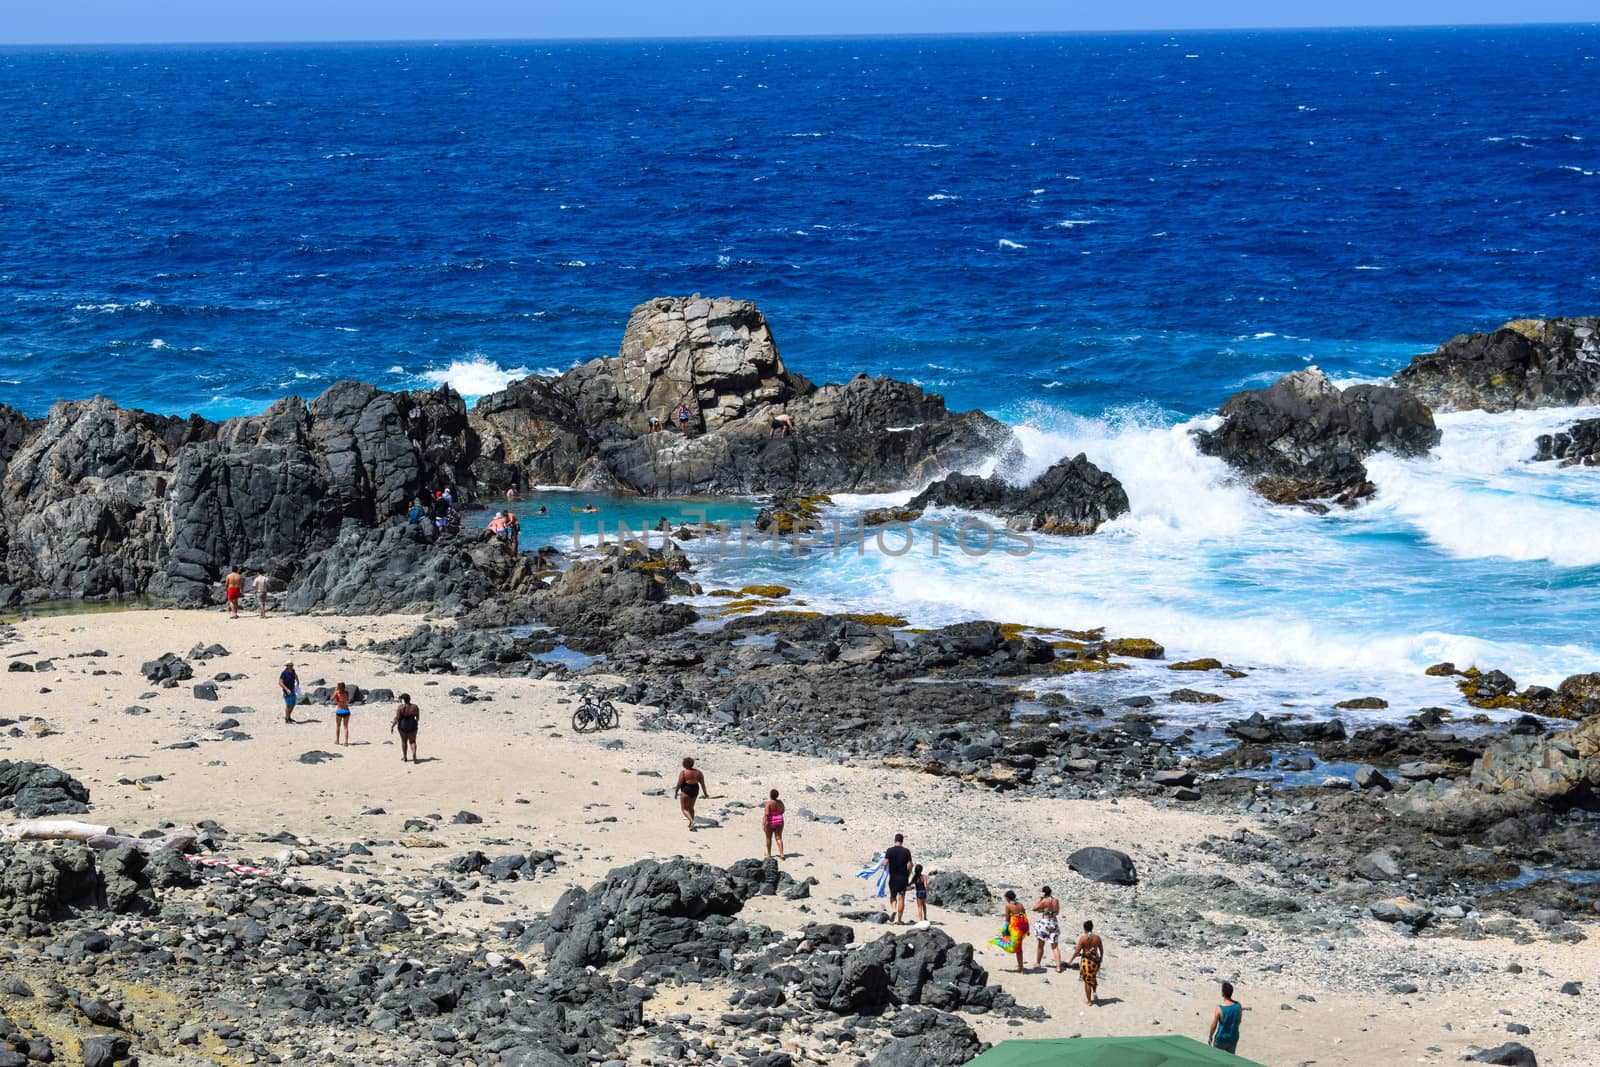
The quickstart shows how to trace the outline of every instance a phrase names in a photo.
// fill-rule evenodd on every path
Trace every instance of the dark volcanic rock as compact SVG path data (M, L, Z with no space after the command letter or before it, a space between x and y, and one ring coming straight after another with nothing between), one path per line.
M1481 409L1494 412L1525 408L1600 404L1600 317L1515 320L1490 333L1460 334L1433 351L1417 356L1395 376L1395 381L1431 406L1441 410Z
M290 582L285 604L290 611L330 610L338 613L363 614L426 610L444 614L460 614L497 595L529 591L539 587L531 558L522 556L487 530L469 530L428 540L426 526L397 522L375 529L348 523L336 542Z
M587 652L603 651L624 634L644 638L672 633L694 623L699 616L686 604L666 602L671 597L689 594L693 588L679 573L688 568L688 558L675 548L669 551L613 545L602 557L577 560L553 580L549 588L531 598L531 607L539 617L560 631L572 647Z
M309 404L293 397L276 402L262 414L215 424L197 416L181 419L122 409L104 398L55 405L10 456L0 497L0 543L5 561L0 599L111 598L145 593L186 603L207 603L229 567L262 569L283 578L333 541L346 520L370 525L402 517L411 498L434 484L464 484L478 447L460 398L446 388L432 393L390 394L360 383L340 382Z
M1243 391L1229 398L1219 411L1224 423L1216 429L1194 432L1200 451L1221 458L1247 477L1258 492L1277 503L1311 503L1327 499L1350 506L1373 491L1362 458L1378 450L1409 456L1427 453L1441 438L1428 408L1403 388L1361 384L1341 390L1313 368L1289 374L1265 389Z
M601 468L620 485L648 493L755 493L787 489L885 491L919 484L1014 445L1009 428L979 412L949 413L941 399L906 383L861 375L844 384L815 385L785 368L763 314L750 302L697 296L649 300L633 310L617 356L589 362L556 379L532 377L482 399L473 412L487 459L478 466L484 484L573 483ZM783 411L795 417L796 434L772 436L772 417ZM675 411L686 404L691 412L683 434ZM648 433L651 416L666 419L666 431Z
M1118 479L1098 468L1081 453L1073 458L1060 460L1029 484L1015 487L1001 478L954 474L927 487L909 502L906 509L919 511L935 504L989 513L1002 518L1009 529L1068 535L1089 535L1105 523L1128 512L1130 502Z
M141 673L151 682L157 684L187 680L193 678L193 668L187 661L173 653L168 652L155 660L145 662L141 667Z
M974 914L991 914L994 910L994 896L988 885L982 880L959 870L952 869L934 872L929 879L929 904Z
M1600 419L1580 420L1564 431L1554 434L1540 435L1537 439L1535 461L1560 460L1562 466L1582 465L1591 466L1600 465Z
M1481 1051L1470 1057L1473 1062L1498 1065L1502 1067L1538 1067L1537 1059L1533 1051L1517 1042L1508 1042L1499 1046Z
M1135 885L1138 880L1134 864L1130 857L1120 851L1092 846L1077 850L1069 855L1067 861L1069 868L1092 881L1120 885Z
M745 900L725 870L693 861L677 859L669 861L644 860L610 872L605 880L587 890L571 889L562 895L549 916L550 933L543 946L552 966L565 968L599 966L630 956L667 957L684 945L703 943L707 935L702 921L712 916L732 916L742 909Z
M985 1047L971 1027L958 1017L944 1012L913 1009L897 1013L890 1025L894 1038L879 1051L870 1062L870 1067L958 1067L967 1063L983 1051Z
M89 791L81 782L52 766L28 761L0 760L0 810L11 807L19 817L28 818L87 813L89 809Z

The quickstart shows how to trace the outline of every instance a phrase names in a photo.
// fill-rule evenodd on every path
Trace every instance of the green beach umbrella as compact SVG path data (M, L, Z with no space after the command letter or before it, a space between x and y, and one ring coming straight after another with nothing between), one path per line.
M1003 1041L969 1062L967 1067L1262 1067L1253 1061L1212 1048L1188 1037L1178 1036L1148 1036L1144 1037L1116 1037L1012 1040Z

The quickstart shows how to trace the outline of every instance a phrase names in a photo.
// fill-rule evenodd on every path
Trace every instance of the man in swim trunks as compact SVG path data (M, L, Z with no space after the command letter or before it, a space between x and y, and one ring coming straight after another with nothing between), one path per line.
M786 437L793 434L795 427L793 415L784 412L773 416L771 420L771 427L769 431L769 439L779 432Z
M242 575L237 569L231 569L225 578L226 601L230 617L234 619L238 618L238 606L243 593L244 580Z
M1052 950L1056 964L1057 973L1061 973L1063 965L1060 953L1059 900L1053 896L1051 886L1042 886L1040 898L1032 909L1037 918L1033 929L1036 939L1036 967L1041 967L1044 950L1048 947Z
M299 680L293 663L289 662L281 673L278 681L285 705L285 723L293 723L292 714L298 698Z
M903 833L894 835L894 844L886 850L882 865L888 872L889 909L896 925L903 925L903 915L906 895L913 869L912 854L903 844Z
M270 580L264 571L258 571L257 575L253 580L252 585L258 605L259 617L265 618L267 614L267 603L266 599L270 584Z

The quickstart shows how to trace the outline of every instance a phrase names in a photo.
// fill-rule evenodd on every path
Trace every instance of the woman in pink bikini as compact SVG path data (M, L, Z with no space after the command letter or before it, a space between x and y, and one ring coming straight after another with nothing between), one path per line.
M762 816L762 827L765 839L765 856L771 858L774 840L777 844L780 859L785 859L783 836L785 805L779 798L779 790L773 789L769 793L770 799L763 805Z

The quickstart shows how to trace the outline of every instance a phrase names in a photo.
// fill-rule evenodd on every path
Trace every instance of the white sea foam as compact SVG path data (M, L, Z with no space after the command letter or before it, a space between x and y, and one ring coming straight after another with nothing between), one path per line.
M997 241L997 248L1004 250L1025 250L1027 246L1021 243L1003 238Z
M1098 220L1088 219L1064 219L1056 223L1057 227L1062 228L1069 229L1096 224Z
M466 359L453 361L446 368L423 371L420 377L435 386L449 384L466 398L473 399L505 388L510 382L526 376L530 373L527 367L502 368L499 364L484 356L475 354Z
M1500 415L1440 415L1444 439L1433 457L1405 460L1381 454L1367 459L1379 495L1355 510L1322 516L1265 503L1220 461L1198 453L1191 431L1216 425L1216 416L1179 423L1160 409L1139 405L1088 418L1040 404L1015 428L1021 458L982 464L973 473L998 473L1019 484L1079 451L1118 478L1129 496L1130 511L1088 538L1037 537L1031 554L968 557L951 544L932 557L926 535L903 557L822 553L803 579L809 604L821 610L879 609L891 603L921 626L980 617L1069 628L1104 626L1114 635L1155 637L1175 656L1214 655L1258 672L1228 691L1273 709L1280 700L1381 692L1399 709L1456 702L1450 681L1423 676L1424 666L1442 660L1506 669L1522 683L1551 684L1600 660L1600 644L1551 619L1584 603L1582 590L1569 585L1550 603L1510 621L1505 614L1539 593L1543 580L1524 571L1503 591L1496 588L1504 572L1476 561L1496 555L1572 568L1600 563L1600 540L1589 533L1600 510L1600 471L1527 462L1535 435L1599 413L1573 409ZM909 493L834 497L846 515L905 502ZM932 509L926 517L955 523L964 516L952 509Z
M154 338L149 343L149 347L158 350L170 347L167 342L160 338Z
M1563 568L1600 565L1600 537L1595 536L1596 518L1600 513L1600 472L1530 461L1538 434L1557 431L1582 418L1600 416L1600 409L1562 408L1494 414L1479 412L1446 413L1435 416L1444 438L1431 457L1407 461L1384 453L1368 458L1367 467L1380 492L1372 508L1385 510L1415 526L1433 543L1451 555L1464 559L1501 558L1522 561L1544 560Z
M959 196L951 194L936 193L929 195L926 199L929 201L956 201L961 199Z

